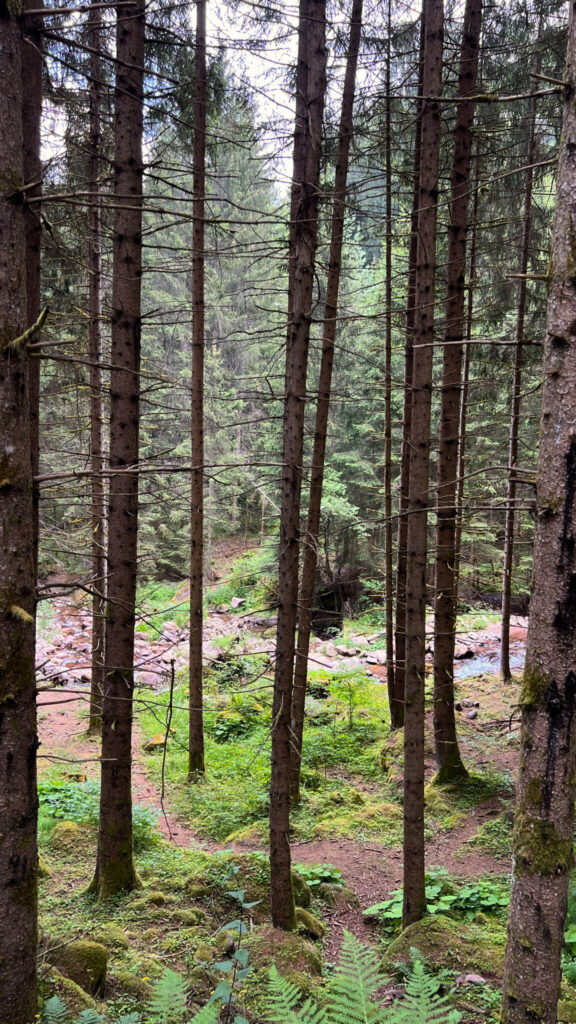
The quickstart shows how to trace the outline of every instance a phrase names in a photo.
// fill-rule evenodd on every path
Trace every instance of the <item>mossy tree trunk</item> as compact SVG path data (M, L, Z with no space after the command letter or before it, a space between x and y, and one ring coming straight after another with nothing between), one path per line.
M414 359L412 381L412 415L409 457L406 610L406 651L404 749L404 886L403 927L419 919L425 911L424 798L424 708L427 542L432 375L434 330L434 305L440 133L441 127L439 96L442 88L443 0L426 0L423 70L417 252L415 282Z
M101 900L138 885L133 856L131 757L134 675L134 639L137 562L139 409L139 382L141 322L142 227L142 151L145 0L136 0L117 8L115 114L113 262L110 399L110 465L113 472L110 484L108 518L109 527L105 649L105 675L102 708L102 749L100 819L96 871L92 886Z
M292 689L298 604L299 537L307 369L314 284L315 256L317 245L320 165L322 145L322 124L326 83L326 0L300 0L296 86L296 112L291 206L290 211L288 325L287 329L279 554L278 614L273 705L270 798L270 854L272 919L275 926L288 930L295 928L296 921L291 879L290 824L290 782Z
M192 352L191 452L192 456L191 497L190 621L189 670L189 749L188 780L193 781L205 772L202 663L204 545L204 360L205 326L204 233L206 122L206 0L196 0L195 92L193 203L192 300L193 309Z
M297 805L300 797L300 774L308 661L318 550L324 469L337 320L349 153L353 127L353 114L356 74L361 32L363 0L354 0L351 13L350 34L339 130L338 153L336 161L330 251L323 328L321 364L318 381L318 396L314 434L307 527L304 539L304 550L298 624L298 640L295 661L292 699L291 802Z
M465 331L465 281L472 138L475 104L471 97L476 90L482 11L482 0L467 0L464 17L458 92L461 101L457 108L451 185L450 218L448 241L448 269L445 319L442 389L437 476L437 510L434 612L434 731L438 782L446 782L467 776L458 745L454 705L454 655L457 606L456 541L456 503L463 351L462 341Z
M545 346L540 449L537 483L537 508L533 582L527 654L521 698L522 724L519 782L513 841L514 865L503 988L502 1022L508 1024L555 1024L561 973L561 957L570 871L573 864L574 797L576 758L576 676L574 654L576 635L576 324L575 240L576 236L576 3L570 5L564 117L559 160L557 197L553 232Z
M37 878L37 844L36 729L34 645L35 571L29 377L29 351L26 343L17 341L28 327L25 210L20 189L24 182L22 76L26 72L21 25L12 5L0 0L0 79L3 88L0 103L0 409L0 631L0 1024L31 1024L36 1014Z

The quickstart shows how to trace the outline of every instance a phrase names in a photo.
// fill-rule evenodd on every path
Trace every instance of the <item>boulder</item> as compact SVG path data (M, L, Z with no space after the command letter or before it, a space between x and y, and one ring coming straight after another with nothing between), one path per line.
M299 932L315 941L323 938L326 930L322 922L307 910L297 907L296 910L296 919Z
M100 943L87 940L79 940L67 944L48 952L47 959L63 974L78 985L86 992L94 996L103 996L106 980L108 957L108 949Z
M293 869L291 873L293 893L296 907L302 908L306 908L310 907L311 901L311 890L309 886L297 871Z

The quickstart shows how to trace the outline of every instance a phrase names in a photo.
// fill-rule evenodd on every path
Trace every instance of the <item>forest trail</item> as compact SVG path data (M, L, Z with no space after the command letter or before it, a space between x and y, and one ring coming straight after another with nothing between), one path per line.
M58 677L62 685L39 692L40 772L53 763L63 763L72 778L98 777L98 741L85 733L89 694L87 671L90 646L90 612L81 604L60 600L55 602L47 631L39 638L40 657L48 686ZM374 926L362 916L363 908L383 900L402 884L402 848L349 838L325 839L293 843L294 862L308 864L329 863L340 869L353 898L341 896L326 912L330 925L326 956L330 960L336 955L344 927L368 943L375 934ZM468 763L511 774L516 770L517 752L512 746L494 743L491 735L508 728L514 696L498 683L491 671L478 678L465 671L460 683L460 712L478 728L478 743L469 740ZM482 825L496 818L508 805L504 795L492 796L474 805L455 828L428 838L427 864L442 864L458 876L479 877L487 872L502 873L509 865L468 843ZM143 683L144 694L167 687L171 662L183 657L187 637L170 622L154 642L140 636L136 655L140 664L145 663L149 679ZM134 801L159 811L162 803L158 785L149 777L142 736L136 716L133 741ZM490 629L470 632L459 639L460 666L467 668L474 663L494 664L498 655L498 636L493 623ZM164 837L179 846L219 850L227 844L206 843L172 812L167 798L157 826ZM246 636L240 615L207 616L205 654L214 636L242 632L247 642L263 646L257 631ZM513 644L517 658L523 655L526 631L525 620L514 624ZM319 652L329 646L318 641L311 656L348 666L354 655L333 659ZM369 671L383 680L382 665L365 665ZM252 843L231 844L239 852L256 848ZM434 773L433 756L427 756L427 778Z

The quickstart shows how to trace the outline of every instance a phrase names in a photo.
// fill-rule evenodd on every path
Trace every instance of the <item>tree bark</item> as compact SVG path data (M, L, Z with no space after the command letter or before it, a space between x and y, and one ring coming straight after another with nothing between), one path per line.
M390 702L391 728L395 730L404 727L405 674L406 664L406 593L407 559L409 458L412 415L413 346L415 313L415 281L418 233L419 185L421 149L421 125L422 103L418 97L414 155L414 174L411 219L405 328L404 393L402 430L397 547L396 604L394 699ZM418 94L422 95L423 60L426 10L424 5L421 12L419 57Z
M403 722L404 707L403 692L396 686L394 648L394 600L392 508L392 304L393 300L392 279L392 230L393 226L392 211L392 139L391 60L392 0L388 0L386 74L385 147L386 203L385 213L386 225L385 260L385 414L384 437L385 448L384 467L384 497L385 583L386 659L386 676L391 725L394 729Z
M363 0L354 0L351 13L349 44L344 84L335 175L330 252L324 316L321 363L318 384L318 398L315 424L307 526L304 541L304 552L299 606L298 633L292 696L291 802L297 804L300 798L300 773L308 659L316 575L324 469L337 319L350 141L352 137L355 84L362 23Z
M540 448L537 482L537 509L533 580L527 653L521 697L522 715L520 769L513 841L514 865L503 988L502 1024L556 1024L557 1004L561 975L561 956L570 870L573 866L574 772L576 753L576 679L574 660L576 629L576 342L574 256L573 241L576 231L576 4L571 3L556 207L554 218L544 358Z
M404 882L403 927L419 919L425 911L424 802L424 708L427 538L432 373L433 361L435 261L440 133L440 105L435 98L440 95L442 84L443 18L443 0L426 0L423 76L423 107L421 121L421 157L419 185L418 239L415 284L415 306L412 420L409 465L406 610L407 614L404 746Z
M36 1014L37 878L37 826L35 668L34 659L35 568L29 379L29 352L26 340L19 340L28 327L26 256L26 217L20 189L24 181L22 76L26 73L29 43L24 57L21 25L12 5L0 0L0 79L3 85L0 106L0 405L0 667L0 921L0 1024L30 1024Z
M203 711L202 658L204 523L204 340L205 336L204 321L205 308L204 289L204 207L205 185L206 107L206 0L196 0L195 90L193 212L192 298L193 306L192 369L192 407L191 542L190 581L189 748L188 780L192 781L205 772Z
M142 227L142 183L143 75L145 20L145 0L138 0L117 7L115 114L114 192L117 202L114 214L110 393L110 469L137 467L139 443L139 381L141 325ZM102 712L102 753L100 818L96 872L91 886L101 900L139 885L133 859L131 775L131 752L134 676L134 639L137 568L138 472L112 475L109 492L108 588L106 605L105 676Z
M437 512L434 617L434 729L437 769L436 782L443 783L467 776L458 745L454 707L454 657L457 604L456 549L456 501L463 350L462 342L465 331L465 281L472 138L475 104L470 98L476 90L482 11L482 0L467 0L464 16L458 95L462 100L457 107L451 189L448 259L440 430L437 473Z
M90 438L92 546L92 625L91 686L88 732L101 732L102 710L102 697L104 689L105 600L106 592L106 498L103 473L104 467L104 415L102 358L102 216L100 176L102 133L101 128L101 84L103 76L103 62L100 56L102 48L102 10L96 6L88 13L87 40L90 51L89 108L89 144L87 176L90 199L88 210L88 348L90 368Z
M37 200L42 194L42 165L40 153L40 142L42 103L42 55L43 49L42 18L26 14L27 10L42 7L43 1L38 6L34 0L24 0L23 5L22 97L24 182L27 186L25 195L27 200ZM36 323L41 311L41 260L42 226L38 201L26 204L26 272L27 318L29 325ZM29 371L29 406L31 430L30 442L31 446L33 478L39 474L40 398L40 360L38 352L35 357L28 360ZM33 491L33 534L35 581L38 573L39 519L39 486L34 482ZM40 340L36 334L35 343Z
M466 342L462 375L462 385L460 407L457 480L455 544L455 584L457 601L460 576L462 528L464 503L464 483L466 456L468 399L471 352L471 344L474 304L474 289L476 273L476 265L480 169L479 148L478 140L476 140L475 155L475 176L469 264L469 276L465 336Z
M307 368L316 253L323 109L326 83L325 0L300 0L297 90L304 102L297 103L291 209L288 330L287 334L279 555L278 612L273 707L270 802L270 854L272 919L275 926L288 930L296 927L291 878L291 860L289 836L290 794L291 708L298 600L299 527L302 474L304 418Z
M514 537L517 485L516 480L520 418L524 331L527 293L527 277L522 275L519 284L515 351L512 390L508 457L503 579L502 586L501 649L501 674L505 682L511 681L510 652L511 585L514 551ZM538 100L534 95L530 101L530 130L525 177L521 259L519 274L526 275L528 268L531 241L533 168L536 146L535 128ZM541 51L537 53L535 72L539 74L541 67Z

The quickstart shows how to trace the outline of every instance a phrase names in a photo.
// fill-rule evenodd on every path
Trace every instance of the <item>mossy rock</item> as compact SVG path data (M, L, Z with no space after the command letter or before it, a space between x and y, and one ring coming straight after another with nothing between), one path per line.
M120 995L128 995L142 1005L146 1004L150 999L153 991L152 987L145 978L139 977L129 971L120 970L110 971L107 978L106 993L108 998L112 997L116 998Z
M304 972L285 968L282 972L283 977L289 982L295 985L303 996L307 997L315 995L320 984L322 984L320 980L313 976Z
M96 830L91 826L68 821L60 821L54 826L48 842L49 849L63 856L72 856L76 859L80 857L82 853L93 849L97 838Z
M103 944L110 950L128 950L130 946L129 941L123 929L119 924L111 923L104 923L94 928L90 935L90 939L95 942Z
M506 927L495 922L485 923L457 921L444 915L427 916L409 926L388 946L383 961L384 971L392 971L398 962L411 962L410 949L415 948L437 968L464 969L499 978L502 976L506 938Z
M360 899L354 891L345 885L344 887L340 889L339 896L340 900L344 901L349 907L360 907Z
M168 902L168 898L162 891L158 890L152 890L146 894L144 898L147 900L148 904L149 903L156 906L164 906Z
M188 927L191 927L199 925L205 921L207 915L205 911L200 908L193 909L175 910L172 915L172 919L176 920Z
M563 979L561 984L557 1018L559 1024L576 1024L576 989L570 985Z
M208 897L213 894L213 889L207 885L199 882L197 876L193 876L185 880L184 888L188 896L192 899L202 899Z
M148 908L159 908L163 907L167 904L174 902L173 898L166 896L166 894L159 890L150 890L131 902L130 907L131 911L147 911L147 916L152 917L153 913L148 913ZM161 913L160 917L165 916Z
M576 1000L563 1000L561 999L558 1004L558 1014L557 1016L558 1024L576 1024Z
M194 958L199 963L212 963L215 959L215 952L211 947L204 943L197 947L194 952Z
M38 854L38 860L37 869L38 879L50 878L52 873L45 859L42 854Z
M341 891L341 887L325 882L318 884L316 889L316 893L319 899L331 906L335 906Z
M296 907L307 908L311 906L311 891L310 887L298 872L297 870L292 869L291 874L293 894Z
M249 962L255 969L262 968L267 969L275 964L282 977L289 971L302 973L308 976L320 977L322 973L322 960L310 942L295 932L286 932L268 925L264 925L246 936L244 943L249 952Z
M156 940L159 938L160 934L159 930L156 928L147 928L140 934L140 939L147 944Z
M91 1009L95 1010L99 1007L94 999L80 986L76 982L60 973L57 969L52 969L46 980L50 995L56 995L64 1002L70 1013L75 1015L86 1009Z
M324 937L326 929L322 922L307 910L297 907L296 910L296 919L299 932L316 941Z
M68 944L47 954L49 961L63 974L69 978L91 995L102 996L105 988L108 957L108 950L103 944L87 940L79 940Z

